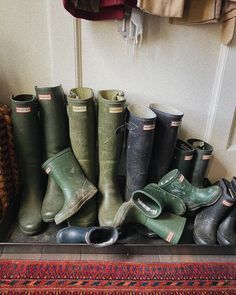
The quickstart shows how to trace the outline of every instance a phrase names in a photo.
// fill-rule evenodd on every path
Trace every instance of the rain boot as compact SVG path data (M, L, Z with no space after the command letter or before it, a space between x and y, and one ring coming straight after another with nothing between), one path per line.
M36 94L39 102L40 108L40 123L42 127L43 136L44 140L44 145L47 159L55 155L59 152L66 148L70 146L69 140L68 121L66 113L66 108L64 96L64 92L61 85L54 87L47 87L41 88L35 87ZM55 215L59 212L63 205L64 200L62 191L51 177L49 174L47 188L42 207L42 217L45 222L53 222Z
M213 148L211 145L201 140L197 139L189 139L187 142L192 145L195 149L194 156L192 161L188 180L189 180L191 184L197 187L202 188L204 179L207 169L210 160L212 156Z
M130 223L135 223L140 224L146 227L153 232L166 241L172 244L177 244L179 241L183 232L186 221L186 218L175 215L167 212L162 214L157 218L149 218L141 211L136 207L132 199L131 200L122 204L117 213L114 220L114 227L120 227L125 224Z
M67 148L54 156L48 159L43 165L45 172L50 175L61 189L64 195L64 200L62 209L56 214L55 219L55 223L59 224L67 219L77 212L80 208L96 194L97 190L96 188L85 176L71 149Z
M180 198L167 192L154 183L151 183L144 187L144 189L135 191L132 196L134 204L138 207L138 209L144 213L147 216L151 218L157 218L162 212L164 208L169 212L173 213L177 215L183 215L186 211L186 206L183 200Z
M178 133L182 118L184 114L180 111L174 108L165 105L157 104L152 104L149 106L153 112L154 111L157 116L156 120L156 124L154 144L150 165L149 172L149 182L158 182L169 170L174 151L176 144Z
M171 165L171 170L176 169L177 169L188 179L190 169L194 153L195 150L193 146L186 142L182 140L178 139L176 145Z
M76 88L71 90L70 94L67 98L68 105L67 110L69 121L70 139L72 148L75 156L88 180L96 186L96 167L95 163L96 155L96 115L92 89L88 88ZM88 227L96 224L97 218L97 198L95 197L90 200L74 215L68 221L71 226Z
M98 212L99 224L102 226L110 226L114 223L114 218L123 201L117 182L117 171L123 145L124 134L122 131L122 127L124 130L125 118L125 100L123 91L113 90L104 90L98 92L98 142L99 156L98 154L99 162L99 182L98 186L99 190L99 207Z
M176 169L174 169L164 176L158 183L159 186L170 193L179 197L186 203L188 211L194 211L204 206L209 206L213 204L220 198L221 194L221 189L217 186L212 186L208 188L204 188L202 189L195 187L189 183L181 173Z
M224 216L234 204L236 200L236 194L233 193L230 187L230 182L225 179L221 179L217 185L222 189L222 194L219 200L213 205L201 211L196 217L194 223L194 240L196 244L204 244L209 245L216 244L217 238L217 229L219 225L221 220Z
M155 113L145 106L133 104L128 106L127 118L127 122L126 151L126 185L125 200L128 201L132 197L132 193L136 190L141 189L146 185L147 180L147 176L152 150L154 136L156 115Z
M70 226L62 229L57 233L57 242L60 243L70 243L75 244L77 243L82 244L86 243L91 246L98 248L109 246L115 244L119 236L118 230L112 227L88 227L86 228L74 226Z
M21 95L13 96L11 100L12 116L12 120L18 158L20 166L22 190L21 202L18 217L18 223L21 231L27 235L33 235L39 233L42 229L44 224L42 219L41 212L42 203L44 195L44 179L41 167L43 159L41 141L40 127L38 114L39 110L37 101L35 96L25 94L27 95Z
M219 244L226 245L236 244L236 201L233 206L229 213L221 223L218 228L217 233L217 240ZM236 178L234 177L233 177L230 184L228 184L228 191L236 200Z

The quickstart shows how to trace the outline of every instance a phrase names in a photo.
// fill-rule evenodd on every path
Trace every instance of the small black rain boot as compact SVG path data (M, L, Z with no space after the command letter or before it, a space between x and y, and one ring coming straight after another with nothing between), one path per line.
M202 188L203 186L204 179L210 159L211 159L213 150L213 147L209 144L208 143L198 139L190 139L186 141L195 148L195 151L191 166L188 180L189 180L192 185Z
M182 140L178 139L176 145L175 149L174 154L171 165L171 170L176 169L178 169L188 180L188 177L192 161L194 153L195 150L193 146L186 142Z
M236 202L228 215L222 222L218 228L217 233L217 241L220 243L218 244L227 245L236 244ZM234 178L233 178L230 185L229 189L229 193L236 199L236 179Z
M125 200L128 201L132 197L132 193L137 190L142 189L146 185L147 177L148 170L151 157L154 136L156 116L155 113L145 106L134 104L128 106L127 118L126 149L126 185Z
M150 109L157 115L154 142L148 177L149 183L154 182L158 182L169 170L174 151L176 144L178 133L179 128L181 125L181 121L184 114L180 111L172 107L164 105L158 104L150 104Z
M219 200L213 205L201 211L196 217L194 223L194 240L196 244L200 244L211 245L216 244L217 240L217 229L219 225L221 220L224 216L234 204L236 200L235 195L231 194L230 186L230 182L225 179L221 179L217 184L222 190L222 194Z

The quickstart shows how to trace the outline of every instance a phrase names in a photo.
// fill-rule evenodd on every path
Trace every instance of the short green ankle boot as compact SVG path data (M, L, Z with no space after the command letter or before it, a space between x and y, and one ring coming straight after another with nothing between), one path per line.
M44 87L40 88L36 86L35 89L38 101L40 108L40 124L42 129L44 146L46 155L45 154L46 160L55 155L59 152L66 148L70 147L69 136L68 121L66 111L66 107L64 93L63 89L61 85L53 87ZM41 211L42 217L45 222L53 222L55 215L59 212L63 205L64 200L63 193L53 179L49 175L47 188L43 202Z
M204 206L209 206L213 204L220 198L221 194L221 189L217 186L210 186L212 187L202 189L195 187L189 183L181 173L176 169L174 169L168 173L158 182L158 186L159 186L170 193L179 197L185 202L189 211L194 211Z
M166 241L172 244L177 244L181 238L186 222L186 218L182 217L169 213L165 213L161 214L158 218L149 218L138 209L135 205L132 199L131 200L122 204L117 213L115 217L113 227L120 227L125 224L130 223L136 223L140 224L144 226L159 236Z
M11 100L12 117L14 136L20 168L21 177L22 191L20 206L18 217L18 223L21 230L24 234L29 235L38 234L42 229L44 225L41 214L41 209L45 191L45 187L42 168L41 167L43 159L41 139L41 134L38 114L39 110L37 101L35 96L26 94L22 95L13 96Z
M114 218L119 208L123 201L117 182L117 171L123 146L124 132L122 132L122 126L124 130L125 118L125 100L123 91L111 90L104 90L98 92L98 137L99 159L99 214L98 212L99 224L102 226L110 226L114 223Z
M76 88L71 89L70 94L67 98L68 105L67 106L67 110L69 121L70 139L73 152L81 167L85 175L92 184L96 185L96 167L95 163L96 159L96 115L93 94L93 90L89 88ZM94 197L86 203L80 210L69 219L69 224L73 226L86 227L95 225L97 221L97 198Z
M67 148L46 161L42 166L48 175L49 174L54 179L57 184L61 189L64 195L64 203L62 209L56 214L55 219L55 223L58 224L62 222L70 217L74 214L88 201L96 194L97 190L96 188L85 176L71 149Z
M180 198L167 192L154 183L151 183L144 187L144 189L135 191L132 196L133 201L136 206L141 211L148 217L153 218L157 218L162 212L164 208L168 211L173 213L177 215L183 215L186 210L186 206L183 200Z

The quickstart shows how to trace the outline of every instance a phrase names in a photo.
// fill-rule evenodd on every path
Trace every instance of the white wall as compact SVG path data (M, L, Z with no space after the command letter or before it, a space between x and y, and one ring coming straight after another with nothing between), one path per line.
M74 19L64 10L60 0L40 0L8 0L6 1L0 1L0 45L0 102L8 102L10 94L29 93L34 93L34 87L36 84L42 86L53 86L61 82L65 89L69 89L75 82L75 69L76 69L74 57Z

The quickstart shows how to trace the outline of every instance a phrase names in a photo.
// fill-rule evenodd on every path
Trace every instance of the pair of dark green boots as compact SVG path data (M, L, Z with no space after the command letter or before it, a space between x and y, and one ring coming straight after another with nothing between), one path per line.
M61 86L54 87L40 88L36 87L36 92L37 98L32 95L23 95L13 96L11 100L13 125L18 154L21 170L22 196L18 219L19 226L22 232L28 235L33 235L39 233L43 228L44 222L52 222L55 218L56 223L60 223L73 214L90 198L96 193L96 189L85 177L70 148L68 123L64 93ZM44 160L50 158L44 165L49 175L46 192L45 194L45 179L42 173L41 166Z
M198 139L190 139L186 142L182 140L178 139L172 160L171 169L177 169L189 180L191 184L200 188L204 186L204 179L207 169L210 160L213 152L213 147L208 143Z

